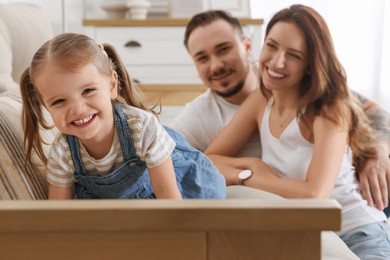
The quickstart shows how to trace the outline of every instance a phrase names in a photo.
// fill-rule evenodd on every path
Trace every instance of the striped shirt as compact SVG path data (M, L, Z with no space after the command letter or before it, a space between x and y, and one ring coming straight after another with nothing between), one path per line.
M175 146L174 142L154 115L149 112L127 105L122 105L123 110L127 117L135 151L138 157L145 162L148 168L157 166L166 160L172 152ZM51 185L59 187L69 187L73 185L73 177L75 169L73 163L68 142L64 134L60 134L53 143L49 154L48 163L47 180ZM95 159L89 155L82 143L79 140L80 154L85 168L88 174L98 176L107 175L123 163L123 158L117 134L115 131L114 141L108 154L103 158L99 159Z

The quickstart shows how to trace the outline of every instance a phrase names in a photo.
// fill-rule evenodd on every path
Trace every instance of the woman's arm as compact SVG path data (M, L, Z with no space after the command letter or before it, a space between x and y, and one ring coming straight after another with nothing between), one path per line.
M261 91L257 90L250 95L240 107L228 125L223 130L213 141L205 151L205 153L213 162L222 174L224 175L227 185L235 185L239 183L238 176L239 172L243 170L248 169L254 173L251 179L256 178L259 173L269 174L275 177L278 175L273 170L260 159L255 157L234 157L249 141L253 134L258 131L258 117L262 114L267 100L262 96Z
M260 105L265 102L266 102L260 91L261 90L256 90L243 102L229 123L218 135L207 148L204 152L207 154L215 154L233 157L247 144L252 136L258 131L257 118L261 110L261 115L264 108Z
M363 169L358 174L361 189L363 197L365 198L370 206L375 204L378 209L383 210L388 204L388 200L390 193L390 161L389 157L390 153L390 114L376 103L355 92L352 91L354 95L358 98L361 103L365 113L368 117L370 121L370 125L377 135L374 143L373 144L377 152L378 158L369 160Z
M55 186L49 183L48 188L48 199L51 200L59 200L72 199L73 188L71 187L61 187Z
M224 176L226 181L226 186L233 185L238 185L239 181L238 176L241 171L246 169L251 170L253 174L251 178L255 179L261 174L266 174L274 177L278 177L277 173L273 169L263 162L260 158L254 157L232 157L214 154L209 154L208 157L212 160L215 165ZM247 181L245 181L245 186L248 186Z
M177 185L176 178L172 161L171 157L168 157L164 162L157 166L148 169L151 182L153 189L155 194L158 199L182 199L181 194L179 190Z
M329 120L322 117L317 117L314 122L313 128L314 136L314 150L312 158L307 174L306 180L296 180L277 177L272 170L260 160L252 165L253 161L243 159L235 161L228 157L234 156L245 143L253 133L253 131L258 131L258 127L261 123L265 105L267 102L258 89L252 95L247 98L229 124L217 137L207 149L205 152L213 161L224 175L228 183L237 183L235 179L239 171L248 167L257 167L258 170L253 170L253 176L245 181L245 185L274 193L287 198L328 198L332 192L339 171L344 152L346 148L347 138L347 129L343 129Z
M283 178L276 178L268 174L258 174L257 178L251 178L246 181L246 185L274 193L287 198L329 198L334 187L339 171L347 143L347 130L337 127L333 122L321 117L315 119L313 128L314 136L314 149L305 180L299 180Z

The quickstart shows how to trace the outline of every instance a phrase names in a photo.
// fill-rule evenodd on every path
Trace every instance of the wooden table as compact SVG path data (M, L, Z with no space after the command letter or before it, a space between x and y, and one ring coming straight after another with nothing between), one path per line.
M78 259L109 259L113 260L126 259L148 260L153 259L207 260L296 259L320 259L321 230L339 230L341 226L341 206L333 200L262 200L254 199L228 200L187 200L183 201L163 200L92 200L56 201L0 201L0 260L33 259L45 260Z

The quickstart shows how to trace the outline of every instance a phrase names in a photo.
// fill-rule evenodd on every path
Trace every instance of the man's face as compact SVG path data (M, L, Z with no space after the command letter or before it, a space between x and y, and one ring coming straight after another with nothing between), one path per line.
M224 97L232 96L241 90L249 73L250 67L250 56L251 48L249 39L243 39L239 34L230 24L220 18L208 25L196 28L191 34L188 41L188 50L196 66L199 75L202 80L211 90L215 91L220 95Z

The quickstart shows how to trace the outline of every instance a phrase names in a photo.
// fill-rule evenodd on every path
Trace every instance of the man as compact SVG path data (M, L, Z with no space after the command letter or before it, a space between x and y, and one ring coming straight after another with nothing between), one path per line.
M207 91L185 106L181 113L173 120L171 127L178 131L195 147L204 151L211 142L221 130L231 119L236 111L242 103L258 86L257 68L251 59L251 43L249 38L245 37L239 21L223 11L207 11L194 16L188 24L186 29L184 43L196 66L199 76L207 87ZM378 134L375 146L378 152L378 158L369 162L359 174L360 183L363 195L370 205L375 205L382 210L387 207L390 187L390 115L373 102L355 93L362 103L366 113L372 121L372 125ZM238 184L238 174L249 163L256 163L260 168L265 166L261 164L259 136L255 136L248 140L248 145L234 158L229 158L229 163L225 163L227 158L216 164L224 174L228 185ZM234 170L223 170L234 165Z

